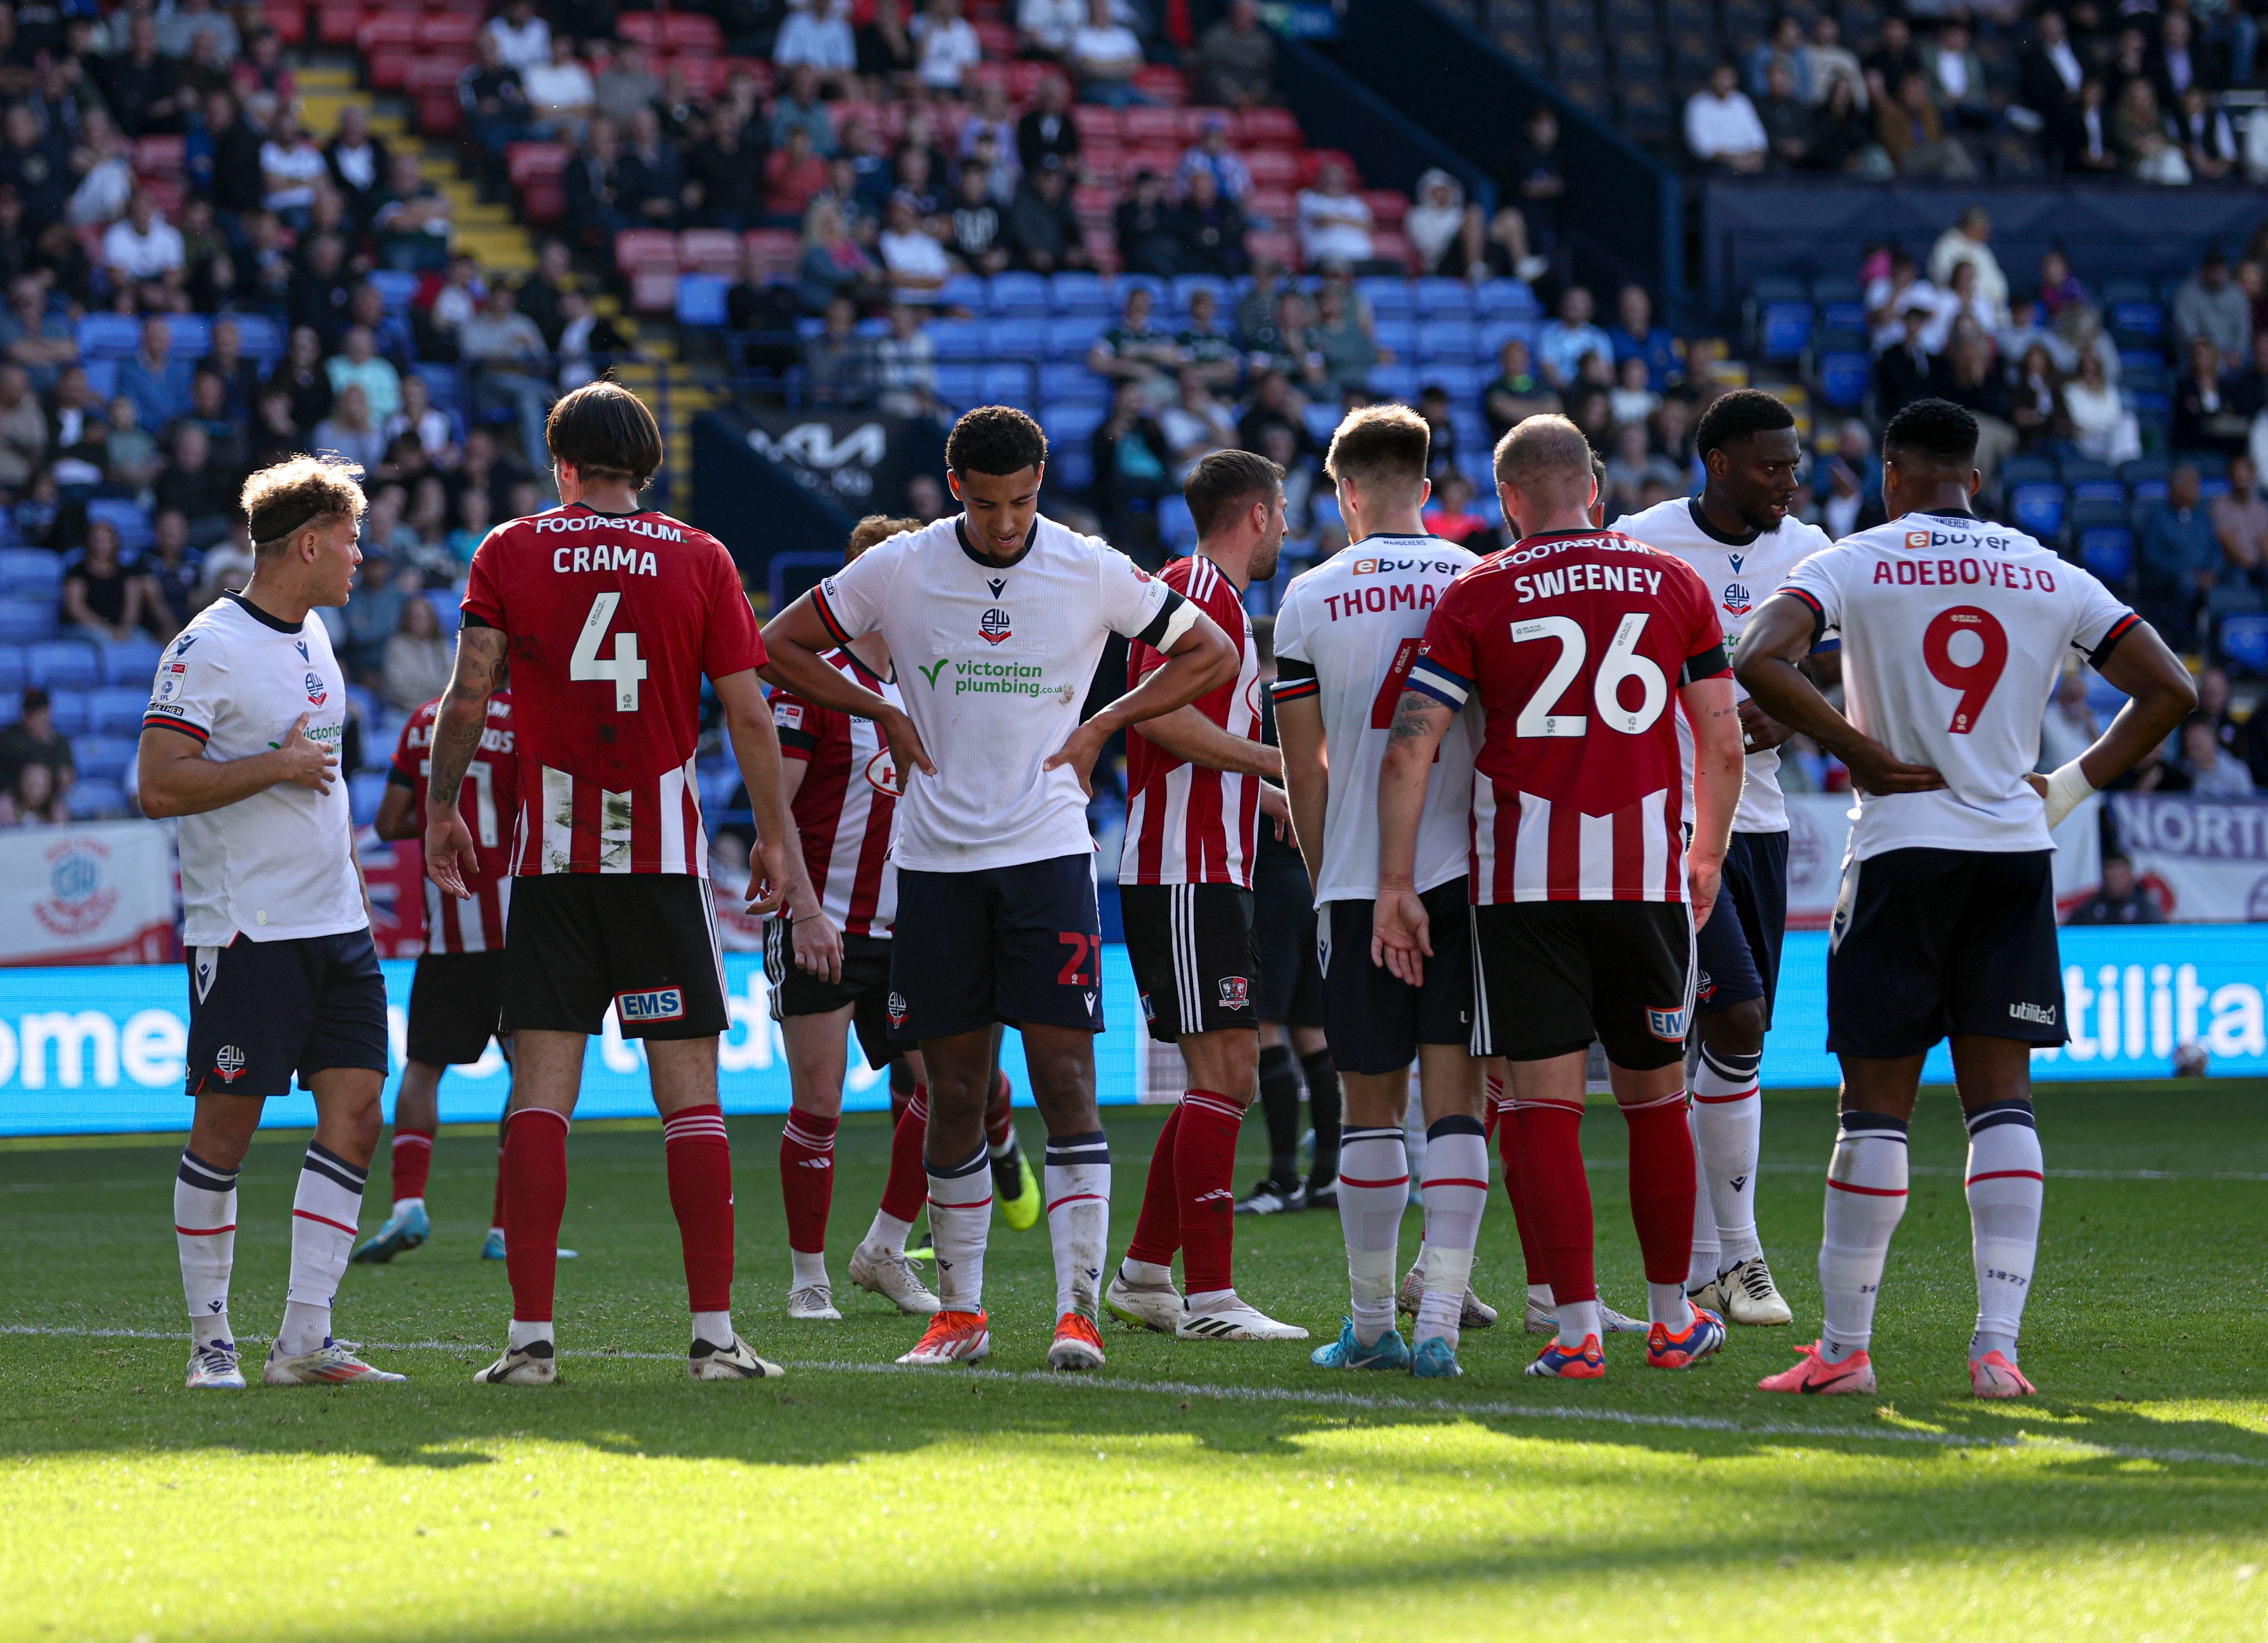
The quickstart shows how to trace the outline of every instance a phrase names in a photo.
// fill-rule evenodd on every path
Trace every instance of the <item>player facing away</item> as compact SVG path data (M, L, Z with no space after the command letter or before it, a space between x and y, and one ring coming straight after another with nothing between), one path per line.
M1740 653L1741 682L1773 719L1810 737L1848 765L1860 804L1830 933L1827 1046L1842 1063L1841 1121L1824 1196L1822 1337L1762 1389L1805 1394L1874 1392L1870 1338L1887 1254L1907 1201L1909 1127L1926 1051L1948 1036L1970 1146L1965 1175L1980 1309L1968 1355L1971 1390L1982 1398L2023 1396L2035 1389L2019 1367L2018 1335L2036 1257L2044 1172L2030 1098L2030 1050L2066 1040L2054 903L2051 829L2085 796L2127 770L2194 710L2196 693L2187 671L2155 633L2089 574L2015 529L1975 518L1977 422L1966 409L1933 398L1894 416L1883 438L1885 523L1808 558L1749 623ZM2043 779L2036 776L2042 707L2074 650L2131 698L2093 747ZM1845 711L1830 705L1795 665L1824 633L1841 632Z
M1696 1185L1683 1069L1694 925L1709 918L1742 777L1736 710L1713 597L1683 561L1588 521L1595 488L1587 445L1566 418L1541 416L1508 431L1494 453L1500 498L1521 538L1451 586L1434 612L1399 704L1380 781L1381 880L1375 942L1395 972L1416 980L1446 956L1443 933L1410 877L1426 771L1444 733L1471 704L1484 710L1486 730L1471 793L1475 1049L1504 1056L1511 1075L1523 1189L1550 1275L1559 1330L1528 1373L1595 1379L1604 1374L1591 1201L1580 1143L1588 1045L1599 1039L1629 1131L1629 1190L1648 1286L1647 1364L1682 1370L1723 1345L1722 1321L1689 1302L1684 1287ZM1694 726L1694 836L1684 839L1677 707Z
M381 1120L380 1091L388 1064L386 1001L337 756L345 726L345 681L315 609L345 605L359 556L360 468L302 456L252 475L241 492L256 562L242 593L223 593L165 649L138 746L138 792L146 815L180 818L179 849L190 999L186 1090L195 1104L174 1192L174 1222L192 1334L188 1387L240 1389L246 1385L227 1314L237 1217L237 1176L268 1097L288 1094L294 1073L313 1096L317 1121L294 1193L288 1304L262 1375L269 1384L387 1382L404 1378L372 1368L330 1334L333 1300L348 1262Z
M1695 1008L1698 1055L1690 1116L1700 1176L1688 1289L1697 1301L1741 1325L1785 1325L1793 1318L1769 1271L1756 1232L1755 1210L1762 1112L1758 1078L1764 1038L1771 1020L1786 919L1788 819L1778 781L1779 746L1789 733L1762 713L1736 686L1747 771L1714 910L1696 936ZM1687 562L1712 594L1730 650L1735 650L1749 615L1804 557L1830 544L1824 533L1791 514L1802 453L1792 411L1769 392L1744 388L1713 401L1696 427L1696 448L1707 475L1700 496L1670 500L1617 521L1615 529ZM1690 770L1692 735L1679 719L1680 750Z
M504 1352L475 1378L490 1384L550 1384L557 1376L554 1318L557 1234L567 1189L566 1140L588 1043L613 1007L624 1036L643 1041L655 1106L663 1120L669 1196L680 1227L693 1325L688 1371L701 1381L779 1375L735 1335L730 1315L733 1224L730 1146L717 1094L718 1042L729 1022L706 870L708 846L694 770L702 677L714 686L760 833L749 884L753 910L770 911L789 880L777 739L755 671L765 655L732 557L716 539L637 503L663 457L659 429L644 404L618 385L596 381L558 400L546 425L562 505L496 527L474 555L453 674L435 725L424 839L426 870L446 894L468 901L479 855L460 800L486 726L488 702L510 669L519 793L499 1031L515 1035L515 1088L502 1162L512 1317Z
M1128 732L1128 820L1118 880L1129 951L1151 1037L1178 1045L1186 1070L1186 1092L1160 1131L1129 1253L1105 1292L1108 1308L1123 1321L1194 1339L1307 1339L1307 1330L1271 1319L1239 1298L1233 1281L1235 1150L1243 1112L1257 1090L1259 974L1251 885L1262 809L1286 815L1284 794L1263 779L1282 775L1281 754L1259 742L1258 655L1241 599L1252 583L1273 577L1285 530L1282 468L1253 453L1224 449L1200 459L1182 487L1199 534L1196 554L1170 563L1160 578L1209 616L1235 647L1236 672L1205 696ZM1129 650L1128 684L1137 688L1166 658L1138 640ZM1170 1265L1177 1248L1182 1256L1186 1298L1174 1289Z
M1110 1163L1094 1097L1094 1035L1103 1028L1094 846L1085 817L1088 771L1111 734L1193 702L1232 677L1236 661L1228 639L1194 604L1100 540L1078 534L1037 513L1047 444L1036 422L1013 409L988 405L963 415L946 442L951 483L963 512L870 549L767 624L768 678L806 701L875 720L907 786L898 814L898 909L892 947L891 1025L919 1043L931 1091L925 1164L941 1308L902 1363L930 1366L983 1358L990 1347L982 1278L994 1191L982 1119L992 1082L995 1024L1020 1027L1035 1098L1049 1133L1042 1183L1057 1272L1056 1330L1047 1360L1058 1370L1100 1367L1105 1357L1095 1322L1108 1240ZM1167 663L1082 726L1078 716L1108 634L1114 631L1162 652ZM902 708L828 662L826 653L879 631L902 671Z
M1425 419L1403 406L1355 410L1336 431L1328 460L1351 544L1292 582L1278 611L1275 706L1296 831L1314 888L1328 1045L1345 1092L1337 1202L1349 1263L1351 1310L1336 1339L1312 1354L1319 1367L1410 1370L1422 1376L1455 1376L1461 1324L1494 1321L1469 1301L1469 1274L1489 1180L1478 1069L1472 1057L1466 878L1473 740L1464 714L1447 716L1430 785L1421 785L1413 880L1432 916L1443 956L1420 978L1407 981L1373 960L1370 937L1379 859L1377 777L1395 707L1435 603L1476 557L1423 531L1430 438ZM1415 1353L1395 1328L1399 1228L1410 1194L1404 1125L1411 1061L1419 1065L1427 1143L1421 1299Z
M926 1183L919 1156L928 1109L919 1052L894 1040L888 1019L891 928L897 900L897 869L892 857L900 781L874 722L804 701L784 689L773 692L770 707L782 748L783 798L794 825L794 873L784 910L766 925L766 963L774 1018L780 1023L791 1073L793 1107L782 1135L779 1165L792 1265L788 1315L802 1320L837 1320L823 1257L846 1064L846 1033L855 1030L870 1068L890 1068L894 1092L902 1085L909 1097L895 1122L890 1170L873 1226L850 1258L851 1281L914 1314L934 1314L939 1303L911 1270L905 1247ZM1038 1219L1041 1191L1008 1120L1005 1080L996 1077L993 1106L986 1119L994 1182L1012 1225L1027 1228ZM826 658L836 668L896 704L903 699L885 638L871 632ZM846 564L879 542L921 527L921 520L872 516L858 522L846 547Z
M508 689L490 697L487 719L468 773L474 788L474 814L468 818L479 865L468 902L444 895L431 880L425 880L426 945L416 963L409 1009L407 1055L396 1098L391 1157L392 1209L380 1228L351 1258L357 1264L384 1264L425 1243L432 1232L425 1196L438 1123L438 1089L446 1067L478 1061L494 1036L499 1012L505 917L509 906L511 829L517 814L517 770ZM422 838L433 728L441 702L437 698L421 705L404 724L373 829L388 841ZM502 1126L498 1127L499 1166L482 1258L503 1258ZM508 1064L511 1047L499 1044Z

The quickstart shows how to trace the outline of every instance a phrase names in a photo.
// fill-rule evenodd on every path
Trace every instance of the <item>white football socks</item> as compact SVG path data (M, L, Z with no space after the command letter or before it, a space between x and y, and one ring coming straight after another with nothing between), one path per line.
M1460 1344L1459 1325L1469 1283L1479 1229L1489 1192L1489 1153L1485 1131L1478 1120L1458 1114L1439 1120L1427 1129L1424 1187L1424 1240L1420 1258L1424 1292L1412 1336L1418 1340L1440 1336L1453 1349Z
M1693 1087L1693 1127L1700 1184L1712 1206L1714 1234L1719 1246L1716 1276L1762 1254L1755 1224L1755 1196L1761 1130L1761 1101L1757 1085L1762 1054L1736 1055L1704 1046Z
M1397 1126L1347 1128L1342 1133L1337 1201L1349 1265L1351 1319L1358 1341L1366 1346L1375 1343L1394 1327L1398 1234L1409 1196L1410 1170L1403 1130Z
M806 1252L791 1249L792 1266L792 1286L799 1289L813 1286L831 1289L823 1251Z
M368 1172L312 1141L306 1154L295 1196L287 1307L276 1345L285 1356L298 1356L319 1350L329 1337L332 1306L353 1247Z
M173 1207L183 1287L195 1343L199 1345L232 1341L227 1310L237 1215L237 1169L219 1170L185 1149L179 1167Z
M944 1311L982 1312L983 1265L991 1213L993 1192L988 1151L981 1138L971 1154L943 1169L932 1161L928 1164L928 1206L939 1275L939 1295Z
M1973 1253L1979 1299L1977 1323L1970 1350L1972 1362L1998 1349L2013 1363L2017 1362L2017 1339L2036 1264L2043 1195L2043 1160L2029 1101L2012 1100L1985 1105L1965 1116L1970 1140L1965 1187L1972 1220Z
M903 1254L911 1231L911 1224L879 1209L864 1241L866 1245L894 1254Z
M1818 1264L1823 1301L1822 1356L1831 1364L1867 1347L1888 1250L1907 1202L1909 1159L1906 1123L1882 1114L1848 1110L1844 1111L1825 1190L1823 1238Z
M1111 1166L1105 1132L1099 1131L1049 1138L1045 1149L1042 1183L1057 1278L1057 1317L1073 1311L1094 1321L1099 1315L1100 1289L1108 1238Z
M695 1312L691 1315L693 1338L720 1348L729 1347L736 1337L728 1310L714 1312Z

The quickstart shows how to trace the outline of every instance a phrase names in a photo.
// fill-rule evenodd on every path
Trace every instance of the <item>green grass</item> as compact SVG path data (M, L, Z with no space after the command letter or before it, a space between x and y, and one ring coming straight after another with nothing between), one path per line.
M1053 1292L1045 1234L996 1231L989 1269L996 1352L985 1373L885 1370L917 1330L843 1276L887 1163L884 1125L854 1118L841 1138L832 1259L844 1323L790 1327L771 1119L734 1121L741 1241L736 1321L792 1374L781 1382L694 1386L683 1375L682 1284L655 1130L578 1130L560 1299L564 1382L550 1390L474 1388L508 1315L502 1269L474 1259L488 1201L492 1139L446 1136L435 1160L436 1241L386 1269L350 1269L338 1323L409 1385L189 1396L168 1203L173 1149L155 1145L1 1150L0 1639L284 1639L897 1638L974 1625L984 1635L1307 1638L1447 1636L1805 1638L2259 1637L2268 1559L2268 1421L2259 1268L2268 1152L2258 1088L2218 1084L2041 1094L2045 1146L2054 1175L2023 1359L2043 1396L2014 1407L1967 1397L1963 1349L1974 1305L1954 1103L1934 1091L1916 1119L1914 1192L1884 1286L1878 1398L1794 1402L1752 1389L1816 1330L1815 1248L1832 1104L1815 1095L1768 1101L1761 1220L1798 1329L1738 1331L1722 1356L1689 1374L1648 1373L1620 1338L1602 1384L1525 1380L1533 1342L1509 1326L1467 1336L1464 1379L1445 1388L1311 1370L1304 1345L1185 1345L1110 1326L1106 1371L1067 1383L1042 1368ZM1345 1283L1336 1218L1302 1214L1240 1225L1239 1277L1251 1299L1321 1333L1336 1327ZM260 1145L245 1169L234 1315L248 1337L280 1315L295 1148ZM1595 1108L1588 1125L1607 1298L1638 1311L1644 1295L1623 1195L1621 1124ZM1111 1113L1122 1251L1160 1114ZM1479 1288L1515 1318L1521 1274L1502 1197L1485 1221Z

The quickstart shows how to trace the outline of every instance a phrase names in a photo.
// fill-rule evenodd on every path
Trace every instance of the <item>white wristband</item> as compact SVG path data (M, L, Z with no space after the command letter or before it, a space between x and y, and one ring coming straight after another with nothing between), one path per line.
M2074 759L2048 775L2046 779L2045 807L2047 825L2051 831L2063 822L2081 800L2096 791L2083 772L2079 760Z

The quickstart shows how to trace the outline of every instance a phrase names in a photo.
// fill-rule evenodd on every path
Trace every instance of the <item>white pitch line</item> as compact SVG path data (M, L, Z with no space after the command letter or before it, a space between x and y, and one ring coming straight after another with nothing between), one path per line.
M1994 1436L1836 1426L1778 1421L1743 1422L1719 1417L1668 1415L1564 1406L1535 1406L1499 1402L1462 1403L1320 1390L1066 1375L1057 1372L971 1368L960 1373L968 1379L1119 1394L1459 1417L1587 1422L1637 1428L1697 1431L1743 1436L1897 1443L1949 1448L2036 1448L2080 1457L2268 1468L2268 1458L2220 1452L2110 1444L2029 1433ZM147 1330L0 1323L0 1335L186 1341L188 1335ZM782 1359L784 1367L813 1373L906 1376L937 1375L938 1370L865 1361ZM668 1362L682 1361L681 1353L563 1349L560 1358ZM362 1342L364 1349L382 1352L487 1350L481 1342Z

